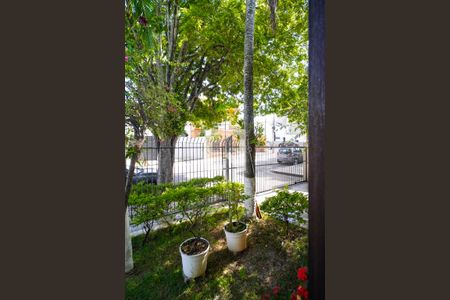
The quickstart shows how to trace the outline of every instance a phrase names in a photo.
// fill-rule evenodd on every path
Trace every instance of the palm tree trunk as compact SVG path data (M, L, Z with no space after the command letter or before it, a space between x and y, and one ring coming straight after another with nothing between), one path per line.
M245 201L246 217L253 217L255 210L255 139L254 124L253 101L253 65L254 43L254 27L255 5L255 0L246 0L246 18L245 29L244 52L244 120L245 142L245 160L244 183L244 192L248 198Z

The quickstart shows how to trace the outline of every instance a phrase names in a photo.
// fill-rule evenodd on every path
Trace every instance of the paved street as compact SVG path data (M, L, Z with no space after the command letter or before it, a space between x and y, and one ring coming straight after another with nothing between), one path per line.
M303 182L304 167L304 163L293 165L277 163L277 155L275 150L266 149L266 152L256 152L256 199L258 203L262 203L266 198L275 194L273 190L288 185L290 190L307 192L307 183ZM199 159L183 161L176 161L174 165L174 181L179 182L186 181L195 178L221 176L227 177L227 161L219 155ZM228 157L228 179L235 182L244 182L244 157L243 153L234 153ZM146 161L139 166L148 172L157 172L157 160L152 161ZM142 231L142 227L131 226L131 231L134 236ZM162 225L156 225L155 229L161 226Z
M174 165L174 181L179 182L186 181L193 178L221 176L228 177L229 180L243 183L244 179L244 153L234 153L228 156L228 161L220 155L212 156L212 155L202 159L189 160L185 161L176 161ZM293 165L281 164L277 163L277 156L275 150L266 149L266 152L256 152L256 192L261 192L273 189L273 188L285 185L291 185L303 181L304 163ZM148 172L157 172L157 160L147 161L140 166ZM227 164L229 169L227 170Z

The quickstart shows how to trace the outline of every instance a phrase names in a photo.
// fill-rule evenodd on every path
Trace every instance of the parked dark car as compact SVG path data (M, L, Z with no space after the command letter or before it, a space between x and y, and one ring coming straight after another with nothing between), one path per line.
M143 181L143 182L153 184L157 184L157 172L154 170L148 170L139 168L135 168L135 171L133 177L132 184L136 184ZM125 169L125 180L127 177L128 173L128 169Z
M277 163L294 164L298 164L303 162L303 154L301 148L281 148L278 150L277 157Z

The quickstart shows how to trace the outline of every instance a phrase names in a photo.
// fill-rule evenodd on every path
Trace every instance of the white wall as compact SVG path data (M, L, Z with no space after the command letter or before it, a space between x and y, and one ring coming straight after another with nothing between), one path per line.
M283 137L288 141L293 141L298 140L298 142L306 142L306 136L302 135L296 138L297 135L301 134L300 130L298 130L294 124L289 123L286 116L279 117L274 114L263 116L255 116L255 127L259 122L265 129L265 133L268 144L274 143L273 132L273 127L275 122L275 130L277 139L276 139L275 143L279 143L283 141Z

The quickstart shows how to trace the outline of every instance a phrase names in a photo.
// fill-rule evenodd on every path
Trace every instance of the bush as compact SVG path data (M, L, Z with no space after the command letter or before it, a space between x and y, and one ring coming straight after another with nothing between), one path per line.
M289 232L289 224L292 223L303 224L306 222L303 216L307 211L308 207L308 198L304 194L296 192L290 193L286 187L276 193L278 194L265 200L260 207L262 211L274 218L284 221L286 225L286 236Z
M147 241L148 235L157 220L162 220L170 226L171 222L168 219L168 215L178 211L187 219L190 224L189 230L196 236L193 228L203 216L207 213L209 208L208 201L216 192L215 185L223 181L223 176L219 176L212 178L196 178L189 181L175 184L171 183L156 185L149 185L144 183L140 183L133 187L129 199L129 205L133 207L134 213L131 222L134 225L144 225L145 235L143 243Z
M228 219L229 223L226 225L226 229L230 232L239 232L240 227L238 221L242 218L242 214L239 208L240 203L245 199L244 188L243 184L232 182L223 182L215 185L215 193L223 197L227 201L229 218Z
M210 208L209 200L213 195L213 187L200 187L192 185L193 186L182 186L168 191L167 194L168 197L172 198L176 205L177 210L181 213L184 218L186 218L190 225L189 230L193 235L194 237L198 238L199 237L193 229L196 224L207 214Z

